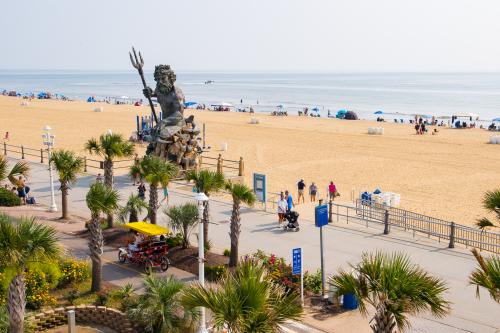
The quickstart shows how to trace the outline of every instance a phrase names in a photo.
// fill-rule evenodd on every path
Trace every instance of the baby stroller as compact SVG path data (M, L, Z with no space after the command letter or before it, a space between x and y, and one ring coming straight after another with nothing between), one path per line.
M284 225L283 229L286 231L299 231L300 229L298 221L299 214L295 211L291 211L289 210L285 213L284 217L288 223L289 224Z

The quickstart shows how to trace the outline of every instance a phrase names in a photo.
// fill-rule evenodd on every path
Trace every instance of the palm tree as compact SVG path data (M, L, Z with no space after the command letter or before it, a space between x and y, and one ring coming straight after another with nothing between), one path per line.
M407 315L415 315L428 309L436 317L443 317L449 311L449 303L444 299L442 294L447 290L445 283L440 279L430 275L417 265L411 263L408 257L401 253L386 254L379 251L374 254L363 253L361 262L356 265L351 265L352 271L341 270L338 274L331 277L329 283L337 289L338 295L353 294L358 298L360 311L365 315L367 314L367 304L372 305L376 312L372 320L371 329L377 333L387 333L399 331L403 331L411 326Z
M68 219L68 192L70 188L69 185L76 183L77 179L77 175L83 171L84 166L84 162L83 158L77 156L73 151L65 150L57 150L52 153L50 163L53 163L57 171L59 176L59 180L61 185L60 188L62 195L62 219Z
M91 291L96 292L101 290L102 275L101 274L102 265L101 256L103 252L103 239L102 230L100 224L100 217L101 213L109 214L112 213L118 209L119 196L118 192L102 184L96 183L91 186L89 191L86 196L86 202L87 206L91 212L91 220L89 224L90 237L88 247L89 245L90 255L92 263L92 280Z
M241 225L240 210L241 202L251 206L255 203L256 197L253 191L247 186L243 184L236 183L234 184L229 181L226 184L226 190L230 192L233 200L233 207L231 216L230 231L231 248L229 264L230 267L237 267L239 254L238 253L238 247Z
M128 199L124 207L121 208L119 215L121 221L124 222L128 219L129 222L135 222L139 221L139 214L143 214L141 213L149 208L148 204L141 199L137 196L139 195L131 194Z
M158 198L158 188L161 184L162 187L167 187L171 179L177 175L179 170L177 166L159 157L150 155L143 158L140 165L141 173L146 181L150 185L149 202L149 216L151 224L156 224L157 220L157 211L159 207Z
M490 212L496 214L497 218L497 223L500 223L500 189L492 191L487 191L484 196L483 201L483 207L487 209ZM489 219L484 217L477 221L476 225L481 229L488 227L496 227L497 225Z
M30 168L28 163L23 161L18 162L9 170L8 162L5 156L0 156L0 182L4 182L7 178L11 183L13 185L18 186L18 177L20 176L27 177L29 174Z
M182 235L182 248L186 249L190 246L189 239L191 232L198 222L199 217L198 214L198 208L196 204L191 203L187 203L182 205L177 206L173 206L165 209L164 212L170 219L169 223L174 229L179 230Z
M0 215L0 266L15 270L16 274L9 285L8 290L7 310L9 314L10 329L9 332L14 333L24 333L25 295L25 290L24 273L29 262L52 260L58 258L60 253L60 249L57 243L57 235L55 229L51 227L36 223L34 218L29 219L23 218L17 222L4 215Z
M104 158L103 166L104 168L104 184L111 189L113 186L113 166L115 158L129 157L133 156L135 149L133 144L125 140L121 134L108 133L106 134L102 134L98 139L94 138L89 139L85 145L85 149L91 154L95 154ZM113 218L112 214L108 214L108 227L113 227Z
M193 181L198 192L199 193L203 193L209 197L211 193L216 192L225 187L225 182L224 175L221 173L208 170L189 170L186 174L185 179L188 181ZM202 220L203 224L204 234L204 239L206 243L208 243L209 215L209 201L207 200L204 204L204 208Z
M246 333L275 332L279 331L279 325L288 320L300 319L302 312L302 308L300 304L300 296L295 292L287 292L283 286L273 283L262 265L251 260L245 260L232 272L227 274L221 278L216 286L203 287L199 284L193 284L185 290L183 301L184 307L190 309L201 306L210 310L213 315L214 327L221 330L226 325L230 332Z
M469 280L470 284L473 284L477 286L477 291L476 293L479 298L479 287L483 287L489 292L492 299L500 304L500 256L494 255L488 258L482 257L480 253L475 249L473 249L472 252L478 262L478 266L475 271L470 274Z
M185 285L171 276L157 278L151 275L144 278L145 289L145 293L139 297L138 303L128 311L129 316L144 327L146 332L157 333L175 333L194 332L197 327L198 312L194 310L182 308L181 297Z

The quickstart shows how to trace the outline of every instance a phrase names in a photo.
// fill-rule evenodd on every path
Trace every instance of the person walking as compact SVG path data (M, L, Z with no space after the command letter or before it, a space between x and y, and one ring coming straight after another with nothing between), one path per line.
M313 182L312 182L309 188L310 200L311 202L315 202L316 201L317 189L318 191L317 185Z
M164 196L161 202L163 203L165 200L168 206L169 202L169 195L168 186L164 186L166 187L163 187L163 194Z
M293 208L293 198L291 194L287 189L285 192L285 196L287 203L287 211L291 211Z
M335 184L331 181L328 187L330 201L334 201L335 196L337 196L337 190Z
M298 190L298 199L297 204L299 204L302 197L302 203L306 202L305 201L304 196L304 190L306 186L306 185L303 179L302 179L298 182L297 186Z
M145 200L146 190L146 188L144 182L141 181L141 182L138 188L138 195L141 200Z
M278 214L279 227L280 227L282 222L284 222L285 219L284 216L287 210L287 202L285 199L284 193L282 191L280 194L280 199L279 199L277 204L278 208L277 210Z
M21 177L23 176L19 176L17 183L17 188L18 196L22 201L23 205L24 204L28 203L26 202L27 192L26 194L25 180Z

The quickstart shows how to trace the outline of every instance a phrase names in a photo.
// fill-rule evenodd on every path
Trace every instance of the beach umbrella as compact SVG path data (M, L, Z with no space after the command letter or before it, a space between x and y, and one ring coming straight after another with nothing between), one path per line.
M317 106L313 108L312 111L319 112L320 111L319 106L318 108Z
M374 114L383 114L383 111L379 111L381 110L374 112Z
M198 104L198 103L193 101L189 101L184 103L184 107L188 107Z
M500 117L492 119L493 122L500 122Z

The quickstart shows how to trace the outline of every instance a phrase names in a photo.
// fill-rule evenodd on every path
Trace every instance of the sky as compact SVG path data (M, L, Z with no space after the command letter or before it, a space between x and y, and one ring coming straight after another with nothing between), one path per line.
M382 72L479 71L500 71L500 1L496 0L213 0L44 0L0 0L0 28L1 34L0 69L125 70L131 68L128 52L133 45L143 53L146 68L152 69L155 63L169 63L177 70L210 71L244 71Z

